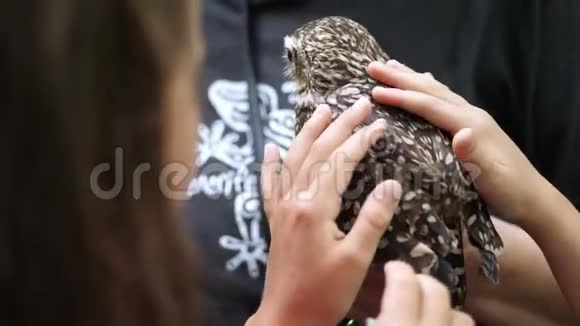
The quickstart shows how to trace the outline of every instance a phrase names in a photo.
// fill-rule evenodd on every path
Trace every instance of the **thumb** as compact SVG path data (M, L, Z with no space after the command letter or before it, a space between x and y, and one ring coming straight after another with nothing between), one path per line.
M401 186L396 180L387 180L377 186L367 198L361 209L359 214L351 230L344 240L344 245L349 246L364 255L365 261L370 261L374 255L380 239L390 223L401 195Z
M452 143L453 150L455 154L460 161L473 161L473 155L475 151L475 142L472 129L468 128L465 128L458 131L453 138Z
M485 167L486 161L486 157L481 157L480 153L482 153L471 128L465 128L458 131L453 138L452 143L453 150L457 158L473 180L477 179L481 175L482 171Z

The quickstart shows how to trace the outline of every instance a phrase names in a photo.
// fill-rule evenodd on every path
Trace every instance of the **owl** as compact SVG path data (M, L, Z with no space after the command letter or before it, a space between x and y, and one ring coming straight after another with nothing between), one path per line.
M387 62L390 58L364 26L348 18L332 16L313 20L299 27L291 34L284 37L285 75L295 82L296 118L295 133L299 132L319 104L327 104L331 107L333 120L350 107L361 97L368 97L373 107L371 114L354 132L380 118L386 119L387 129L356 167L349 185L343 194L337 223L340 230L347 233L353 224L365 199L378 184L387 179L395 179L402 185L403 193L391 223L383 235L373 258L373 264L381 264L390 260L400 260L409 263L417 272L433 276L449 287L454 308L462 308L465 298L466 278L464 269L463 234L481 254L480 275L496 285L500 277L497 258L503 249L503 242L493 225L487 206L474 188L472 177L456 158L452 149L450 135L421 118L398 108L379 104L373 101L370 91L376 86L388 87L369 77L365 68L373 61Z

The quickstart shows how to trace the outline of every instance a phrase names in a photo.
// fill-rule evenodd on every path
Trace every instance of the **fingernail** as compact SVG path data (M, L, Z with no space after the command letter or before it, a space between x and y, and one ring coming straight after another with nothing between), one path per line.
M327 108L328 106L324 104L322 104L317 107L313 114L315 116L319 116L323 114Z
M393 90L397 90L396 88L380 86L377 86L372 89L375 91L381 93L387 93L392 91Z
M360 98L356 101L357 106L358 105L365 106L369 104L370 104L370 103L369 99L365 96L364 96Z
M386 262L384 266L384 270L387 274L391 268L397 264L397 262L395 261L388 261L390 262Z
M272 143L266 143L264 147L264 151L263 156L264 158L269 157L269 153L275 150L276 149L276 145Z
M380 67L380 66L385 64L385 62L383 61L374 61L370 63L367 67L367 69L371 67L371 66L375 66Z
M387 61L386 65L389 67L399 70L401 70L405 68L403 64L394 59L390 59L392 60Z
M389 180L388 183L387 187L389 190L394 201L398 202L400 199L402 195L402 188L399 182L398 182L394 180Z
M391 272L399 268L405 268L405 263L401 261L397 260L393 260L386 263L385 262L384 269L385 273L389 274Z
M386 131L387 125L386 120L382 118L377 120L373 123L373 132L372 130L371 140L372 144L375 144L384 134L385 129Z
M372 93L371 91L373 97L374 96L377 94L375 93L381 93L383 88L384 87L379 86L375 86L374 88L373 86Z

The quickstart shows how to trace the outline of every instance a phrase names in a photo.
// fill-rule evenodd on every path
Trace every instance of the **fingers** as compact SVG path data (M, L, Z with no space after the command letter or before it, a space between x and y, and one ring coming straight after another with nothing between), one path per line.
M363 205L357 218L352 228L343 241L342 245L348 246L353 250L359 252L363 260L370 263L375 252L381 237L390 223L401 195L401 186L396 180L387 180L378 185L368 197Z
M411 69L399 63L395 60L389 60L386 64L375 62L370 64L368 68L369 75L387 85L404 90L410 90L428 94L438 98L442 100L457 104L465 104L466 102L463 98L453 92L445 85L436 80L431 73L416 73Z
M370 114L371 108L371 102L366 98L362 97L349 109L345 111L328 127L324 130L320 136L314 143L311 153L316 154L315 157L319 158L321 157L326 158L351 135L354 128L362 123L366 117Z
M414 91L389 88L376 87L373 91L373 96L378 102L402 108L412 113L422 117L428 121L454 134L457 131L470 123L471 119L469 110L463 110L458 108L454 105L433 96L427 94Z
M425 275L418 275L417 278L423 294L422 317L422 321L424 325L450 325L452 317L451 314L450 295L448 289L441 283L432 277Z
M371 145L375 144L379 138L383 135L387 127L385 119L378 119L370 125L360 129L343 143L331 156L329 160L329 166L327 171L320 174L320 182L325 188L332 187L337 190L337 195L341 195L345 190L351 179L354 169L367 152Z
M407 263L393 261L385 264L386 285L381 304L381 311L378 318L379 324L387 326L394 325L402 326L435 325L474 326L474 321L468 314L451 309L450 295L447 288L441 283L431 276L416 273Z
M475 180L480 177L483 170L490 170L490 164L489 155L484 154L486 151L481 149L481 145L478 146L478 142L474 135L473 129L469 128L465 128L458 131L454 136L452 142L452 147L458 159L461 163L463 168L469 173L472 180Z
M279 150L277 146L273 144L266 144L264 151L264 160L262 164L261 182L262 186L262 194L265 206L265 210L269 211L271 205L276 205L280 195L279 170L281 165L280 163Z
M386 286L381 305L381 312L378 319L380 325L398 325L405 326L418 325L421 306L421 290L413 269L405 263L393 261L385 264Z
M305 122L303 127L290 148L285 158L285 165L288 169L291 176L295 175L299 170L312 145L329 124L331 119L331 113L328 105L320 105L315 111L308 121Z
M390 68L391 68L410 73L415 73L415 71L411 68L402 63L398 62L397 60L391 59L385 64ZM429 72L424 72L423 75L432 79L434 79L434 76Z
M458 311L454 311L452 315L452 321L449 325L456 326L475 326L475 322L472 317L467 314L463 312Z
M452 146L455 153L459 160L463 160L471 156L473 152L475 147L473 135L473 130L469 128L465 128L458 131L454 136L452 142Z
M388 63L384 64L386 65L393 68L406 72L411 73L415 72L413 69L397 61L397 60L392 59L386 62ZM373 69L375 68L379 68L377 64L375 63L371 63L372 66L373 64Z
M365 98L361 98L349 109L344 112L332 123L331 123L312 144L297 175L294 186L299 190L308 189L313 181L317 181L318 176L320 172L318 168L329 168L328 160L330 155L351 136L354 128L362 123L371 111L371 105L369 100Z

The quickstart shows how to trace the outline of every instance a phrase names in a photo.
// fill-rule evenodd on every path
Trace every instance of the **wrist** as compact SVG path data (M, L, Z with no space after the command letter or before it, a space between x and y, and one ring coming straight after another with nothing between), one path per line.
M540 175L535 185L532 189L534 194L527 202L526 208L521 215L514 218L515 222L518 224L536 240L540 240L545 235L553 235L560 227L565 227L562 223L568 218L571 212L575 210L572 205L563 194L558 191L547 179Z
M520 197L521 200L514 205L513 215L510 216L514 223L527 231L528 228L536 229L536 224L540 224L540 228L545 221L542 217L542 212L546 210L545 206L551 204L550 199L553 195L553 187L539 172L535 171L529 178L526 184L523 196Z
M309 316L306 314L295 311L283 311L289 309L278 309L269 306L261 305L258 309L247 321L245 326L268 326L272 325L283 326L293 326L297 325L304 326L332 325L332 322L326 322L320 319L324 316Z

